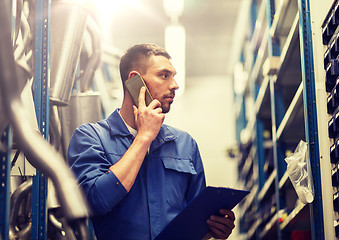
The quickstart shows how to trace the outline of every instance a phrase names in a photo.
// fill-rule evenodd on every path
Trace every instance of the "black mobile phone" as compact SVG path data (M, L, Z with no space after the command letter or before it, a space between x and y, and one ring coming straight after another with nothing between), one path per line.
M125 85L128 91L132 98L134 103L137 107L139 106L138 101L140 91L141 87L145 86L146 88L146 93L145 98L146 106L148 106L153 100L153 99L144 81L141 76L137 74L133 77L125 81Z

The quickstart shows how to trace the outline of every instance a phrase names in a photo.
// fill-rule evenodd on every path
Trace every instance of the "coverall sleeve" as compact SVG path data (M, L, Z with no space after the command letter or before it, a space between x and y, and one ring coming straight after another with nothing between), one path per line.
M86 196L87 200L92 208L92 213L95 215L104 215L113 209L123 198L127 194L126 190L118 179L109 169L109 167L114 164L108 160L100 139L94 129L89 125L83 125L76 129L71 139L68 150L68 162Z

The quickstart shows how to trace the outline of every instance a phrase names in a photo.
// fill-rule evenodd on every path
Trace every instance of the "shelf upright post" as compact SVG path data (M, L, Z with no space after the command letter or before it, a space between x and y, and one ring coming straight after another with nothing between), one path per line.
M49 53L49 34L50 4L50 0L36 0L36 20L35 51L35 65L34 88L34 101L38 124L41 133L46 140L48 140L49 122ZM37 170L36 174L33 178L32 209L32 224L31 239L46 239L47 235L47 189L48 185L47 178L44 174Z
M5 240L9 240L9 219L10 203L9 205L10 197L10 162L12 142L12 134L9 126L4 132L1 137L0 142L2 148L5 148L0 150L1 165L0 172L0 239Z
M308 144L308 152L310 160L314 186L315 196L313 203L311 205L311 219L312 239L320 240L324 239L324 227L323 212L322 199L321 178L320 167L319 146L317 121L316 98L313 55L312 38L309 0L298 0L299 15L300 47L302 70L303 91L305 123L306 140Z

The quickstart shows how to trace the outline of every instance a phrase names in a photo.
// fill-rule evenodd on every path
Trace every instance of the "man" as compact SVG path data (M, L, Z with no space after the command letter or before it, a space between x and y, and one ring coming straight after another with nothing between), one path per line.
M163 124L165 113L169 112L172 103L178 86L174 78L176 71L170 61L170 55L163 49L153 44L140 44L130 48L120 60L120 74L124 85L124 81L138 74L143 78L154 100L147 107L145 103L145 87L141 88L139 98L139 107L135 106L129 93L124 86L124 97L121 108L116 110L106 119L93 124L86 124L79 127L75 132L70 142L68 153L68 161L82 188L92 209L93 215L92 220L96 235L98 240L138 239L139 240L154 239L161 231L205 186L205 179L203 167L197 144L189 134ZM234 227L234 213L228 210L220 209L220 216L212 216L206 221L211 230L209 237L224 239L228 237Z

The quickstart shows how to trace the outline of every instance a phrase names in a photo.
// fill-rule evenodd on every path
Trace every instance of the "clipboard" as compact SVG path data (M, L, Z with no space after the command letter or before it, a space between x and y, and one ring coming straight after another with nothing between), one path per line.
M210 231L206 222L207 219L212 215L218 215L219 209L227 209L231 210L250 192L248 191L222 187L214 187L208 186L181 211L162 231L154 240L188 240L186 239L195 240L200 240Z

